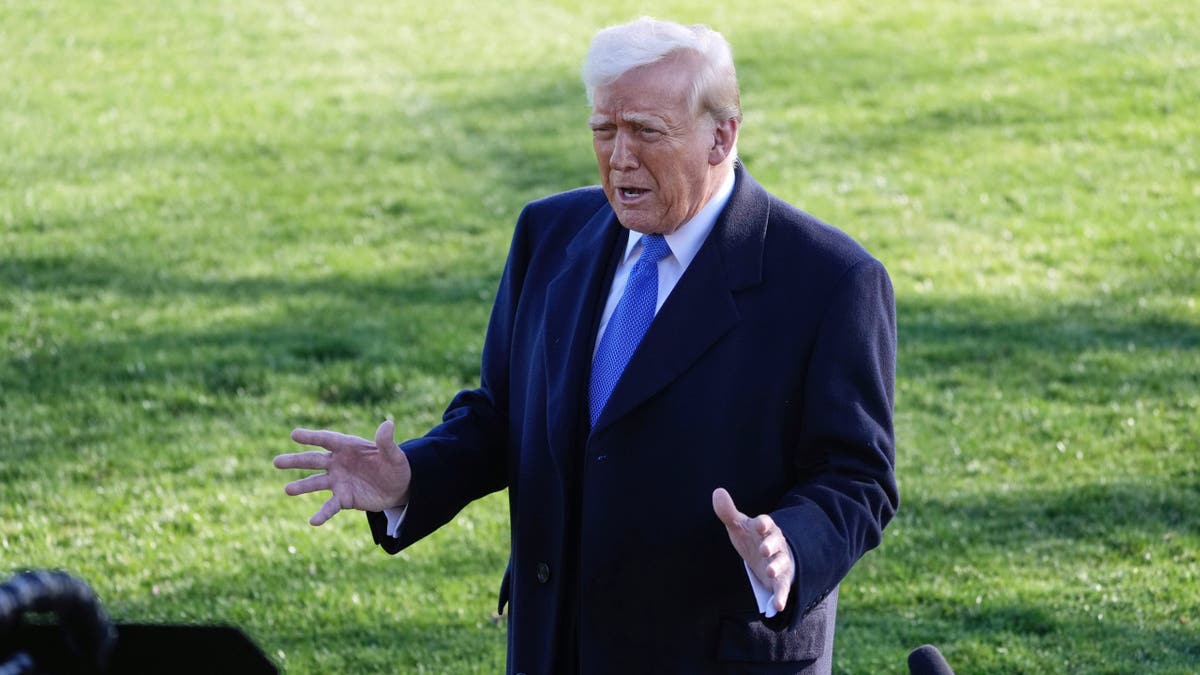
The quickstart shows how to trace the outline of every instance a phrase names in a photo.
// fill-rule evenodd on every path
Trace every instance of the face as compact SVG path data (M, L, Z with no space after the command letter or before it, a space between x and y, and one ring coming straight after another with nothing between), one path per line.
M590 122L601 181L608 200L622 225L637 232L669 234L694 217L720 186L726 174L725 161L731 157L738 124L733 119L718 125L709 114L692 109L687 98L694 66L684 58L668 58L658 63L630 70L611 84L595 89L593 113Z

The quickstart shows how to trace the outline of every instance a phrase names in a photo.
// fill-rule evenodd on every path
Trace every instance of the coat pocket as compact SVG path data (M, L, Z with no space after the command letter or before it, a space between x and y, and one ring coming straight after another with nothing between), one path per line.
M758 612L722 616L718 641L718 660L729 663L746 662L813 662L831 653L836 613L836 591L820 603L807 614L796 628L776 628L767 624Z

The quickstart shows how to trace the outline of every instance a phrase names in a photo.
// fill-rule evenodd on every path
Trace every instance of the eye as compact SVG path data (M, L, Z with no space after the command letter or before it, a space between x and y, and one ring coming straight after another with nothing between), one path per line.
M650 139L656 138L660 136L662 132L655 128L649 127L641 127L639 130L640 135L645 138Z
M592 128L593 137L597 140L607 140L612 138L615 133L615 128L610 126L598 126Z

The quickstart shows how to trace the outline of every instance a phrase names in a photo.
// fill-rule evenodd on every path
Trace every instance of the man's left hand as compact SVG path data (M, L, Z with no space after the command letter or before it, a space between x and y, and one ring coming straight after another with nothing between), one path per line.
M723 488L717 488L712 495L714 512L725 526L731 542L759 582L773 593L773 601L776 611L784 611L795 573L794 560L788 544L781 530L769 515L761 515L751 518L737 509L729 493Z

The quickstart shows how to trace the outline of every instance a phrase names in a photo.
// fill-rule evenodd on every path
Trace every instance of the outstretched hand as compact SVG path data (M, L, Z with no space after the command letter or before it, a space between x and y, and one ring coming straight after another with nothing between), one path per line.
M284 491L291 496L326 490L332 491L332 495L309 521L314 526L322 525L342 509L357 509L367 511L379 511L407 504L412 471L406 456L394 441L394 424L389 420L379 425L373 443L365 439L336 432L296 428L291 434L292 440L301 444L320 447L327 451L309 451L278 455L273 461L275 468L320 470L325 472L287 483Z
M714 512L725 526L731 542L757 580L773 593L773 604L776 611L784 611L795 573L795 563L789 546L781 530L769 515L761 515L751 518L737 509L729 493L723 488L717 488L712 495Z

